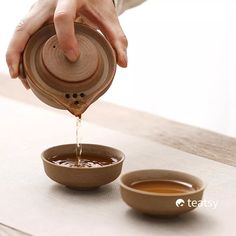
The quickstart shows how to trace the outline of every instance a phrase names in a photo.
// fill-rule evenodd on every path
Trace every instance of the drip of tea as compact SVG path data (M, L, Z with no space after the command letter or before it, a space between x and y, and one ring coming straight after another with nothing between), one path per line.
M81 116L77 116L79 117L76 117L76 150L75 150L77 161L78 167L80 164L82 153L82 146L81 142L82 136L80 133L82 118L81 120Z
M132 183L130 186L131 187L135 189L144 191L148 192L157 193L174 193L172 194L179 193L186 193L195 190L191 184L183 182L172 180L152 180L150 181L140 181Z
M117 162L118 160L114 158L110 157L89 156L80 156L80 160L79 163L77 157L74 152L70 154L61 154L54 156L51 160L52 163L63 166L70 167L86 167L84 168L99 167L109 165Z
M87 155L83 153L81 141L82 137L81 132L81 123L82 121L81 116L76 117L76 143L75 152L67 154L63 154L55 155L50 161L55 164L67 167L86 167L84 168L99 167L109 165L118 162L118 160L112 157L103 157L94 155L90 155L86 156Z

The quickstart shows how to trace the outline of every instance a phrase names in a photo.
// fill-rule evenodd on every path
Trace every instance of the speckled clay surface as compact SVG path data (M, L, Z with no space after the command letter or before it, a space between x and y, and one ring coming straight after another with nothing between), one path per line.
M42 154L42 158L44 166L44 169L49 178L61 184L74 189L83 190L94 188L107 184L113 181L120 175L123 163L125 157L123 153L117 149L105 146L92 144L82 144L83 150L83 155L86 156L94 155L111 158L112 157L118 160L118 161L112 164L100 167L82 168L84 167L67 167L58 165L51 162L52 158L56 155L61 154L61 155L75 152L76 144L66 144L68 145L63 145L52 147L46 150Z
M53 23L42 28L31 37L27 44L23 54L23 63L21 66L21 73L24 73L31 88L35 95L45 103L51 106L62 109L67 109L77 116L83 113L89 105L102 95L110 86L114 77L116 69L116 58L115 53L110 44L103 35L88 26L79 23L75 23L75 31L80 47L80 58L75 62L70 62L64 55L58 44Z
M202 199L203 193L205 186L203 182L198 178L192 175L182 172L170 170L156 169L152 169L148 170L139 170L131 172L124 174L121 178L120 187L122 199L131 207L137 210L146 214L153 215L168 217L179 215L195 209L194 207L189 207L187 203L188 199L192 201L194 200L198 201ZM184 182L192 184L196 190L186 193L154 193L137 190L129 186L133 183L137 181L142 181L146 180L168 180ZM176 199L181 199L185 202L182 206L178 207L176 205Z

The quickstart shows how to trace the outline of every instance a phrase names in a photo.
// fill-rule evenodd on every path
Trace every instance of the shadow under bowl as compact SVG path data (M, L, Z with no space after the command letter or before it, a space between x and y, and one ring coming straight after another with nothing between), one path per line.
M156 169L149 169L147 170L140 170L127 173L121 176L120 185L120 189L122 198L126 204L135 209L143 213L151 215L155 215L165 217L170 217L179 215L190 211L196 208L199 202L201 201L205 187L203 181L197 177L186 173L172 170ZM137 189L133 188L132 184L143 181L171 181L184 183L188 184L192 186L192 190L181 193L164 193L150 192Z
M114 158L118 161L111 164L97 167L71 167L59 165L52 162L53 158L58 155L69 155L75 152L76 144L66 144L52 147L44 151L41 156L43 161L44 169L47 176L56 182L66 186L73 189L83 190L95 188L109 183L113 181L120 175L125 155L119 150L111 147L93 144L82 144L83 154L81 154L85 157L93 156L105 158Z

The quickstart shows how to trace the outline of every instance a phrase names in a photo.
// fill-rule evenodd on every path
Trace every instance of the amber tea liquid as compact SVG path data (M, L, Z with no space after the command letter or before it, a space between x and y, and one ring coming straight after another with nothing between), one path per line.
M135 189L144 191L148 192L157 193L174 193L172 194L179 193L186 193L195 190L191 184L183 182L172 180L152 180L150 181L143 181L135 182L131 184L131 187Z
M80 159L79 164L78 166L78 161L74 153L70 153L72 154L66 154L54 156L51 160L52 163L63 166L70 167L81 167L85 168L100 167L112 164L117 162L118 160L114 158L105 157L95 156L81 156Z

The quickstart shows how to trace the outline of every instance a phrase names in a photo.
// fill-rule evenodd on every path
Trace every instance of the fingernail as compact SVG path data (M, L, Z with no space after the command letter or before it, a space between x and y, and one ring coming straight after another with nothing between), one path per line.
M13 66L9 66L9 71L11 78L14 78L15 76L15 71Z
M125 57L126 67L128 65L128 61L127 50L125 50Z
M11 78L16 78L18 75L18 65L12 64L14 65L9 66L9 71Z
M122 67L127 67L128 63L127 51L125 50L123 51L122 60Z
M66 52L65 53L66 57L71 61L74 62L78 59L78 55L74 50L70 50Z

